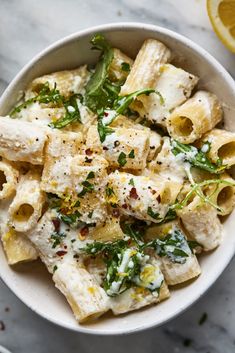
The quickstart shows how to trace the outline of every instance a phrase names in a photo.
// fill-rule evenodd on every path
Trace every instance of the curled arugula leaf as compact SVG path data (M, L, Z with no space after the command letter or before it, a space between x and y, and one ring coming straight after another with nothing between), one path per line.
M114 101L113 106L112 108L108 109L102 109L99 111L98 124L98 131L101 143L105 141L107 135L111 134L115 131L112 128L108 127L116 118L117 116L121 114L125 114L130 105L138 96L143 95L147 95L147 96L152 93L154 93L159 94L161 98L162 97L160 94L153 89L143 89L136 91L128 95L119 97Z
M73 94L66 102L65 100L64 105L66 112L66 113L64 117L62 117L56 121L49 124L50 127L60 129L65 127L70 124L76 122L80 122L81 124L81 119L80 112L78 107L77 100L78 95L77 94Z
M180 263L182 264L186 262L186 258L190 256L191 254L191 250L184 235L183 234L180 229L176 228L175 228L163 239L155 239L150 242L146 244L144 244L144 247L148 247L153 248L160 257L168 257L172 262L176 263Z
M223 173L227 166L225 165L221 165L221 163L220 162L216 164L212 163L207 156L206 153L201 150L199 150L195 147L191 145L186 145L179 142L173 139L172 144L172 152L176 157L179 153L184 155L184 160L188 162L193 166L214 174L218 174Z
M105 82L108 76L108 71L111 63L113 59L113 50L109 44L101 34L96 34L91 40L91 44L93 45L93 49L97 49L101 51L101 55L94 72L91 76L86 86L85 91L86 91L85 96L85 100L86 104L93 112L97 112L97 110L102 108L106 106L109 98L109 94L106 89L110 89L109 81L106 82L106 87L104 87Z
M35 96L27 100L13 109L10 114L10 117L14 118L16 114L20 112L23 109L32 104L36 102L47 104L49 103L58 104L60 105L63 104L64 98L56 88L56 84L55 84L53 89L50 89L48 81L44 84L43 84L38 94L38 95Z

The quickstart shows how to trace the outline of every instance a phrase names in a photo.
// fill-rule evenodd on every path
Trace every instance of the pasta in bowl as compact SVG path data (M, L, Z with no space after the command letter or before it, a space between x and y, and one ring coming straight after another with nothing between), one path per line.
M94 34L91 38L91 44L100 54L96 64L91 66L83 65L73 70L59 71L37 77L25 87L22 97L6 115L0 118L1 232L2 243L9 264L17 267L17 263L32 261L39 257L50 272L55 285L66 298L71 307L77 321L81 324L92 321L109 312L118 315L156 304L169 298L171 290L178 284L192 287L201 273L200 254L216 249L223 241L223 217L231 213L235 204L235 185L231 173L234 162L235 133L222 129L223 111L221 102L213 92L198 88L198 76L171 62L172 51L161 41L148 36L142 43L136 56L132 58L119 48L113 47L103 34ZM156 315L162 306L167 301L156 306Z

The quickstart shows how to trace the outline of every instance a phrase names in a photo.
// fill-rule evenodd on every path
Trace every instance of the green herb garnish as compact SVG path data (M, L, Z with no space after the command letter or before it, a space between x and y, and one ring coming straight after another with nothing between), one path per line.
M153 211L151 207L148 207L147 212L147 213L151 218L155 219L159 219L159 213Z
M51 234L50 238L52 239L53 243L52 247L53 249L55 248L62 243L63 239L67 236L63 233L59 233L55 232Z
M129 158L134 159L135 157L134 149L132 149L130 153L128 155Z
M118 160L119 165L122 167L127 163L126 154L123 152L122 151L119 155Z
M35 96L27 100L13 109L10 114L10 118L11 116L12 118L23 109L32 104L37 102L46 104L50 103L62 105L63 104L64 98L56 88L56 84L55 84L53 89L49 89L49 83L47 82L43 84L38 94L38 95Z
M109 126L104 125L101 119L99 119L98 122L98 131L101 143L102 141L102 144L105 140L107 135L109 135L115 132L114 131L113 129L108 127Z
M62 117L56 121L49 124L50 127L60 129L65 127L70 124L76 122L80 122L81 124L81 118L80 113L77 102L77 96L78 95L74 94L68 100L64 102L64 106L66 111L66 113L64 117Z
M81 213L78 211L73 212L75 213L69 214L65 214L61 213L59 214L59 218L65 223L69 225L73 225L78 222L79 218L81 217Z
M183 154L183 156L184 160L188 162L193 166L214 174L218 174L222 173L226 169L227 165L221 165L221 161L219 164L215 164L210 161L205 152L202 152L202 150L199 150L195 147L191 145L186 145L179 142L173 139L172 144L172 152L175 156L179 154Z
M126 72L130 72L130 64L125 62L123 62L122 61L121 66L122 71Z

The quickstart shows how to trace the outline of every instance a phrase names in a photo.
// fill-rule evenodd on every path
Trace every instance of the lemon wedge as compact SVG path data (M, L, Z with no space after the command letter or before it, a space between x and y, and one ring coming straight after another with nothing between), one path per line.
M225 46L230 50L235 53L235 0L207 0L207 9L210 20L215 31L218 36Z

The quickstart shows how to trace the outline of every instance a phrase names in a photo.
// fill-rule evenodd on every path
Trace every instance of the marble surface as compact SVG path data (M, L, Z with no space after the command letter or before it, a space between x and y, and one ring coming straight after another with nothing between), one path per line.
M147 22L167 27L185 35L201 45L217 58L235 78L235 56L227 51L219 41L212 30L207 16L205 0L67 0L48 1L44 0L0 0L0 94L18 71L38 52L53 41L73 32L93 25L111 22L130 21ZM127 349L131 353L147 352L170 353L185 352L192 353L196 352L205 353L235 353L235 260L233 260L226 271L217 282L199 302L179 317L161 327L144 332L122 337L90 337L65 330L43 320L26 307L6 288L4 284L0 283L0 344L6 347L14 353L71 353L77 351L86 353L95 352L107 352L111 349L112 353L121 352ZM200 326L199 321L204 313L207 313L207 320Z

